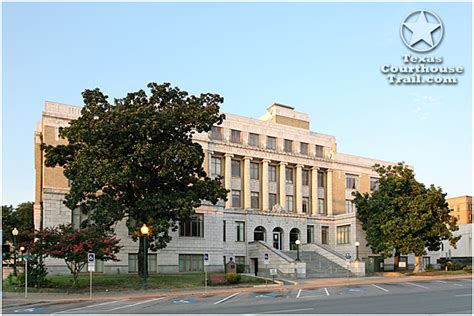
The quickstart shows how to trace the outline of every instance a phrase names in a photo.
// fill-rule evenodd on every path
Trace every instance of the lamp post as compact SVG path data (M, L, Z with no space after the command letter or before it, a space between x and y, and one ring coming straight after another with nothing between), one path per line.
M12 231L14 247L14 261L13 272L13 276L17 276L17 270L16 263L17 259L16 255L17 245L17 236L19 232L18 232L17 228L14 228Z
M143 224L143 225L140 229L143 239L144 256L143 263L143 287L146 291L147 287L147 265L148 253L147 249L148 245L147 244L149 232L149 229L146 224Z
M301 242L299 239L295 241L297 253L297 256L296 261L300 261L299 248L299 246Z
M358 262L360 261L359 256L359 248L360 244L357 240L355 243L356 249L356 257L355 261Z

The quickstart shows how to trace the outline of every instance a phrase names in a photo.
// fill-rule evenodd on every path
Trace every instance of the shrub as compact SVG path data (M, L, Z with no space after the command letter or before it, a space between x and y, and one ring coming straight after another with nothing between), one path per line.
M236 271L238 273L244 273L245 271L245 264L237 264Z
M459 262L453 261L448 261L445 266L445 268L446 266L448 271L454 271L463 269L465 266L465 265Z
M235 273L227 273L226 275L226 279L229 284L238 284L241 280L241 276L239 274Z
M465 266L463 269L463 271L468 273L472 273L472 266Z
M427 264L429 265L426 265L425 270L428 271L433 271L434 270L432 265L431 264Z

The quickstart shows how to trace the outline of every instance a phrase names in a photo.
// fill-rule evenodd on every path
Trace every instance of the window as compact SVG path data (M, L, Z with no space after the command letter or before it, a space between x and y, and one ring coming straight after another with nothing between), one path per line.
M259 192L251 192L251 208L254 209L259 209L260 207L259 196Z
M323 214L327 213L325 211L325 205L324 200L323 198L319 198L318 201L318 212L319 214Z
M277 180L277 173L276 166L274 165L269 165L268 169L269 175L268 173L269 182L276 182Z
M259 180L259 163L250 162L250 178L254 180Z
M203 255L201 254L179 254L179 272L203 271Z
M314 241L314 226L312 225L307 225L307 243L313 243Z
M356 207L354 201L352 200L345 200L345 205L346 213L354 213L356 211Z
M293 168L289 167L286 167L286 171L285 169L286 175L286 183L288 184L292 184L293 182Z
M374 191L378 189L379 185L379 179L377 178L370 178L370 191Z
M73 208L72 213L71 222L74 229L76 229L80 228L81 224L88 219L88 218L87 214L82 211L80 207L78 207L74 209Z
M321 244L328 244L329 242L329 227L327 226L321 226Z
M357 189L358 187L358 176L356 175L346 175L346 189Z
M226 220L223 220L223 240L225 243L226 239Z
M302 185L304 186L308 186L309 184L309 170L305 169L303 169L302 172Z
M300 154L304 155L308 155L309 150L308 143L301 142L300 145Z
M221 175L221 158L219 157L211 157L211 169L210 174L211 172L211 178L215 178Z
M191 216L189 220L180 223L180 236L183 237L204 237L204 215L200 214L196 214L196 215Z
M289 140L285 139L284 142L284 151L287 152L292 152L293 143L292 140Z
M259 134L249 133L249 144L250 146L259 147Z
M231 142L234 143L239 143L240 145L241 141L241 131L235 130L231 130Z
M237 221L236 224L236 233L237 233L236 237L236 241L240 242L244 242L245 240L245 222Z
M129 253L128 256L128 272L130 273L134 273L138 272L138 254L133 254ZM148 272L157 272L157 254L148 254L147 268ZM103 272L103 261L101 271L98 271L97 267L97 263L96 266L96 272ZM98 261L97 259L96 262Z
M267 136L267 149L277 150L276 149L276 139L275 137Z
M241 161L236 159L232 159L231 162L231 176L233 177L240 178L241 176Z
M269 193L269 205L270 209L274 207L273 206L277 204L277 194L273 193Z
M337 244L349 244L350 242L350 225L346 225L342 226L337 226L337 234L336 236Z
M318 172L317 178L318 182L317 186L319 187L317 188L324 188L325 186L325 174L322 172Z
M211 133L211 139L216 140L222 140L223 138L222 128L217 126L212 126Z
M291 195L287 195L286 198L286 210L290 212L293 212L294 210L294 203L293 196Z
M232 202L231 200L232 207L235 207L240 208L241 206L241 191L239 190L232 190Z
M323 146L317 145L316 146L316 157L321 158L323 158Z
M238 267L240 265L245 266L245 256L235 256L235 262Z
M302 200L302 212L304 213L308 213L309 211L309 197L303 197Z

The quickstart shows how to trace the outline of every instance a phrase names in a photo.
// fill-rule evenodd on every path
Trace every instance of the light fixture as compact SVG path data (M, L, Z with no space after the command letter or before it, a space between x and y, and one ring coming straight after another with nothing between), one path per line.
M17 229L18 228L14 228L12 231L13 236L17 236L19 232Z
M357 247L361 246L360 245L360 244L357 240L355 243L356 248Z
M301 241L300 240L296 240L295 243L296 245L300 245L301 243Z
M149 233L149 229L146 224L142 224L144 225L140 228L140 230L143 236L144 235L148 235Z

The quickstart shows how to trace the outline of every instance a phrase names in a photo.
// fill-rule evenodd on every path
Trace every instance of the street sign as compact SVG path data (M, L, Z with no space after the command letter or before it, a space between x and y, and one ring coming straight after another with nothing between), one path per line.
M209 255L210 254L206 253L204 255L204 265L207 266L209 265Z
M95 266L94 262L89 262L88 265L88 272L95 272Z
M349 260L351 259L351 255L348 253L346 253L345 258Z
M95 261L95 253L88 253L87 257L88 259L88 263L94 263Z
M270 270L270 275L275 276L273 275L277 275L277 269L273 268L271 269Z
M264 264L267 265L269 264L269 255L270 254L266 253L264 255Z

